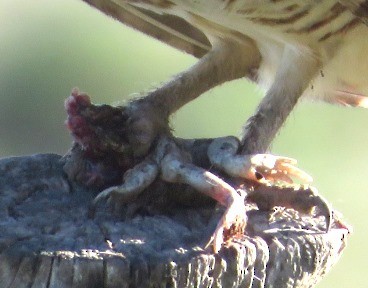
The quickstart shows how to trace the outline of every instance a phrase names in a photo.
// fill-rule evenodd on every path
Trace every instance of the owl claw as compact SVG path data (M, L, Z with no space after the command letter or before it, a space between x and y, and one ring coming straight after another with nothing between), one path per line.
M246 226L247 220L246 212L244 204L244 200L240 202L240 201L235 202L228 207L224 213L206 247L206 248L212 245L214 253L218 253L222 246L225 241L230 240L234 237L244 235L245 230Z
M218 138L213 141L208 150L208 155L212 164L232 177L238 177L263 184L284 183L290 184L294 182L293 179L299 180L303 183L308 183L313 181L312 177L302 170L296 167L297 161L292 158L285 157L268 154L240 155L236 154L239 148L239 141L236 137L228 136L230 137Z

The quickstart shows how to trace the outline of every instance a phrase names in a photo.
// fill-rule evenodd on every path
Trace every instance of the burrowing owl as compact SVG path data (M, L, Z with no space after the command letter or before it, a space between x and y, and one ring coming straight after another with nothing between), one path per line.
M216 0L196 1L182 0L144 0L140 1L126 0L105 1L93 0L85 0L100 10L141 31L200 58L199 62L170 82L170 86L165 89L170 95L161 95L152 100L160 109L161 117L166 117L207 90L224 82L239 78L246 77L256 82L267 91L254 116L250 118L244 128L242 147L243 153L264 153L274 136L301 96L314 97L328 102L351 106L368 106L365 96L368 92L368 61L365 61L368 48L368 1L360 0L307 0L303 1L287 0L230 0L224 1Z
M271 142L300 97L311 97L340 105L367 107L368 79L368 62L366 54L368 50L368 1L364 0L221 0L114 0L110 1L94 0L83 0L122 22L201 59L196 64L144 98L131 103L131 127L132 133L130 139L138 154L146 155L157 136L168 130L168 119L171 114L206 91L225 82L244 77L254 81L266 90L265 96L260 103L254 115L249 119L244 127L239 153L244 156L265 153ZM272 178L275 171L277 176L288 175L304 175L290 164L288 159L274 160L273 164L282 161L281 166L269 169L262 169L262 165L267 163L261 157L257 165L248 171L246 175L253 180ZM225 163L214 163L231 174L232 167L225 167ZM227 217L235 212L228 211ZM103 194L108 195L111 191Z

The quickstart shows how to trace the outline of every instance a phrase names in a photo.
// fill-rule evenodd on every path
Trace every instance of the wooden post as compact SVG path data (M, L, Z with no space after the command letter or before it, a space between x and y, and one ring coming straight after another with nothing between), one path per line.
M291 209L276 209L266 212L250 207L248 214L249 221L246 235L227 244L216 254L204 247L214 229L222 211L211 204L195 207L175 205L163 201L162 193L183 193L186 188L177 186L184 191L165 191L159 183L143 193L152 206L143 210L134 203L127 204L125 218L113 215L103 207L98 208L93 218L89 217L89 205L97 193L76 185L63 172L64 158L53 154L41 154L31 156L0 159L0 287L106 287L313 287L336 262L346 244L347 231L335 220L329 233L313 232L322 221L316 217L301 215ZM156 200L161 203L157 206L151 203Z

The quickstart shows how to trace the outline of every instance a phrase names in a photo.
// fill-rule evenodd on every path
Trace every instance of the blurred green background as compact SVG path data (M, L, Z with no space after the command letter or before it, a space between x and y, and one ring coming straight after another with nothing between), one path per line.
M123 104L124 100L135 96L139 92L156 87L174 74L190 66L196 61L193 57L186 55L128 28L96 11L80 1L74 0L0 0L0 157L46 152L65 153L70 145L71 140L64 126L65 115L63 102L74 86L89 94L95 103ZM368 135L367 131L368 111L361 109L351 109L320 103L303 102L293 113L273 144L272 153L293 157L299 160L299 165L314 176L314 184L319 190L345 217L354 230L342 259L317 287L367 287L365 261L368 257L368 250L365 246L368 233L365 217L368 209L368 170L367 159ZM177 135L184 137L206 137L233 134L238 135L245 120L251 115L262 96L255 87L243 80L218 87L185 107L173 117L172 123Z

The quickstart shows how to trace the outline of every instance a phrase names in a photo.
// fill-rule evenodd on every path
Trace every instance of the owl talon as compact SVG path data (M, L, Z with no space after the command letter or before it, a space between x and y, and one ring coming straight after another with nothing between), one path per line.
M208 150L208 155L212 164L217 168L223 171L233 177L238 177L264 184L269 183L285 183L289 184L293 183L293 179L297 179L305 183L312 182L312 177L302 170L296 167L297 161L292 158L285 157L268 154L238 155L237 152L239 149L239 141L236 137L228 136L230 137L218 138L213 141Z
M218 253L222 246L225 241L231 240L233 237L245 235L244 234L246 226L247 220L246 212L244 204L244 200L242 201L237 201L229 205L224 214L220 220L212 236L206 246L206 248L212 245L214 253Z

